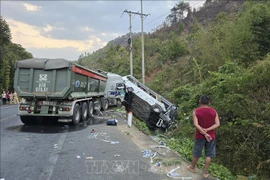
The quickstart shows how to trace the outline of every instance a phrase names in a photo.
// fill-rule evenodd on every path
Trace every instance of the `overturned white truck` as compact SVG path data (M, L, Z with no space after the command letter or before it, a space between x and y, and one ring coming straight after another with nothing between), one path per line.
M158 128L167 129L172 123L176 117L178 107L173 104L143 84L138 81L135 77L129 75L123 77L124 81L126 94L123 103L127 111L131 111L137 117L146 123L149 128L152 129Z

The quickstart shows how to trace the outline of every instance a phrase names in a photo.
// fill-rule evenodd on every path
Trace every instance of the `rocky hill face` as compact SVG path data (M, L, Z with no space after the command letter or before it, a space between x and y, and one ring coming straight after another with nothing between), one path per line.
M196 21L197 22L203 26L207 26L208 25L215 20L218 14L222 12L226 13L230 13L237 14L242 8L242 6L244 2L244 0L232 1L227 0L225 1L217 1L205 3L202 7L195 11L195 10L189 12L186 17L182 20L180 20L176 23L171 25L170 26L159 29L159 30L164 31L169 30L175 31L179 28L179 24L183 22L184 27L188 29L189 33L192 29L192 23L193 25Z
M128 45L129 33L126 34L115 39L108 42L107 45L108 46L112 45L116 46L118 45L127 47L126 46ZM141 33L132 33L132 39L136 38L141 36Z
M229 13L237 13L241 8L243 4L244 0L235 1L231 1L227 0L227 1L218 2L214 2L206 4L204 5L206 6L201 7L199 11L193 12L191 17L190 15L185 19L183 21L186 25L190 21L192 16L195 18L199 21L198 22L202 24L203 25L207 25L208 23L213 21L218 14L222 12Z

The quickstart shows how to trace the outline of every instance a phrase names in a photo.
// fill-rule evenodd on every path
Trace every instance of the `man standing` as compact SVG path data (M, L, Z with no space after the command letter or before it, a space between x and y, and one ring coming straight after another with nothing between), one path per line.
M210 102L210 98L206 95L202 95L199 101L200 107L195 109L193 112L193 123L196 128L195 135L194 147L193 152L192 165L186 168L192 172L196 173L196 166L199 159L202 155L202 151L204 147L205 149L205 163L204 170L202 175L205 179L209 176L208 171L209 165L210 167L211 158L216 157L215 129L219 127L220 125L218 114L215 109L209 107Z
M15 90L13 95L14 97L14 102L15 104L19 104L18 96Z

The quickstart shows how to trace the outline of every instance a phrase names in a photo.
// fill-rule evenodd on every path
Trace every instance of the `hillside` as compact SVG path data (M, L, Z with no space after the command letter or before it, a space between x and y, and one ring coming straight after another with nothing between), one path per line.
M270 144L265 142L270 142L270 92L270 1L209 1L199 11L192 11L187 4L180 2L174 7L164 23L149 35L145 36L145 55L146 85L176 104L180 106L177 120L178 126L167 134L168 138L174 137L170 143L171 147L176 149L186 160L191 160L194 128L191 121L193 108L197 107L198 97L202 94L209 94L212 100L212 106L218 111L221 121L221 126L217 131L217 149L218 154L210 168L210 173L221 179L237 179L238 174L244 176L248 179L260 179L265 180L269 179L270 165ZM118 45L108 46L78 61L83 65L95 67L122 75L129 75L129 55L124 46ZM133 71L136 78L141 80L141 39L136 37L133 41ZM199 161L201 167L204 161ZM186 18L182 15L186 13Z
M79 64L85 66L90 69L99 69L100 65L101 62L102 64L102 59L104 59L106 55L106 53L110 47L115 46L127 47L128 45L129 34L126 34L108 42L106 46L96 51L91 54L89 53L81 54L77 62ZM135 39L140 36L141 36L141 33L132 33L132 37Z

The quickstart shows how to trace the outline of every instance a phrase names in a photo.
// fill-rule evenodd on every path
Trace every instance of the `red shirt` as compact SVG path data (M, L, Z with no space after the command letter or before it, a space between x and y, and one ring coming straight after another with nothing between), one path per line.
M211 127L214 123L215 125L215 120L216 114L217 114L215 109L208 107L201 107L196 109L195 110L195 114L198 119L198 123L201 127L205 129ZM195 136L196 139L201 139L206 137L200 133L198 129L196 129ZM211 139L215 139L215 131L213 130L206 132L213 138Z

